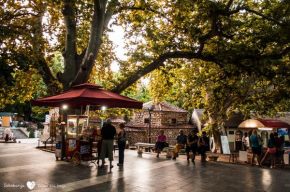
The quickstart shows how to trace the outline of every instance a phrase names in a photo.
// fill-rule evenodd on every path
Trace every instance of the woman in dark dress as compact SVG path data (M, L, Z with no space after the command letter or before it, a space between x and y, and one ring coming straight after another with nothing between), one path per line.
M120 130L121 129L119 133L118 134L118 140L119 156L119 164L118 162L117 166L123 166L124 160L124 152L126 145L126 141L122 141L119 139L124 138L126 137L126 133L124 129L125 128L125 124L123 123L122 122L119 126Z

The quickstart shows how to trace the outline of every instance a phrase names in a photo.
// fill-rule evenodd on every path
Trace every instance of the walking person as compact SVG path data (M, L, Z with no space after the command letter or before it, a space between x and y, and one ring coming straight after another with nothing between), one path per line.
M160 130L160 132L158 136L157 137L157 141L155 145L155 150L156 148L157 156L155 157L159 157L160 152L162 151L167 143L166 142L166 135L164 135L164 130Z
M206 132L204 131L203 130L202 135L199 139L198 143L199 147L199 151L201 155L201 160L202 162L206 162L206 159L207 157L205 153L207 152L205 151L209 151L209 139L206 135Z
M117 166L123 166L124 160L124 153L126 146L126 139L123 138L126 138L126 131L124 130L125 126L124 122L119 125L120 131L118 134L118 140L119 156L119 163L117 163Z
M101 133L103 140L102 144L101 155L102 163L101 168L105 167L104 166L106 154L108 154L109 159L110 163L110 168L113 168L112 162L113 160L113 151L114 137L116 134L116 128L112 125L111 124L111 120L109 117L107 120L107 124L103 127Z
M261 159L261 148L259 144L259 140L257 135L257 131L255 130L253 130L251 137L250 135L251 146L253 155L251 163L252 167L254 165L254 161L257 154L257 159L259 167L262 165L260 165Z
M199 139L197 135L196 136L196 132L192 130L189 135L187 139L186 154L187 152L187 161L189 162L190 157L189 154L190 150L191 150L193 154L192 157L192 161L194 164L195 158L195 156L197 151L198 145L197 147L198 139Z
M281 147L281 167L284 167L285 166L284 157L285 149L284 151L285 145L285 139L284 135L281 135L280 138L282 144Z
M270 135L270 139L268 141L267 147L268 147L267 151L265 155L260 163L262 166L262 164L266 159L270 154L271 160L271 167L269 168L275 168L275 163L276 165L275 159L275 155L276 151L275 144L274 134L272 132Z
M281 155L282 157L281 150L282 152L281 148L282 142L280 138L278 137L278 133L276 132L275 131L274 136L276 151L275 155L276 161L276 162L278 165L279 168L281 165Z

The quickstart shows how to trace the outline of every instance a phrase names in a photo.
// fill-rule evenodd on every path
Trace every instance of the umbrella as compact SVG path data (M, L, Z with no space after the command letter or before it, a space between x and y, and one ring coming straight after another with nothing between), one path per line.
M4 133L6 134L10 134L11 132L10 128L5 128Z
M122 108L133 108L142 109L143 103L135 100L106 90L101 90L102 86L94 84L88 83L77 85L72 88L72 90L53 96L37 99L31 101L31 106L40 106L61 107L66 104L70 108L79 109L88 105L95 105L99 110L103 106L109 108L113 108L117 107Z

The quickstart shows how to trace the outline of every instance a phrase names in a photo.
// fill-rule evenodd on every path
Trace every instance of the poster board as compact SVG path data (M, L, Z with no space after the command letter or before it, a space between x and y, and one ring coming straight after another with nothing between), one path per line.
M224 154L231 154L230 151L229 144L227 136L221 136L221 142L223 153Z

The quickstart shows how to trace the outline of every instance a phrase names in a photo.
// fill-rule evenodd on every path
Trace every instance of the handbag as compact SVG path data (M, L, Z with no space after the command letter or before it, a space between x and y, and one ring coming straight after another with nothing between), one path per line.
M164 145L164 147L169 147L169 144L165 142Z
M128 139L125 137L123 137L118 140L121 142L126 142Z
M122 142L126 142L128 139L126 134L125 133L124 137L120 138L119 141Z

